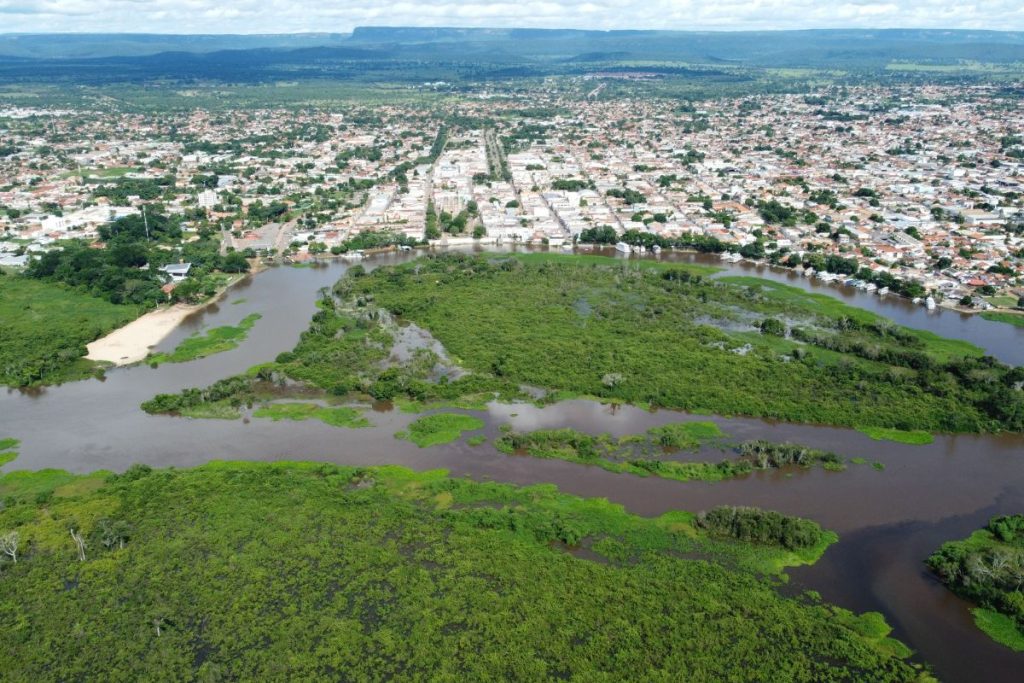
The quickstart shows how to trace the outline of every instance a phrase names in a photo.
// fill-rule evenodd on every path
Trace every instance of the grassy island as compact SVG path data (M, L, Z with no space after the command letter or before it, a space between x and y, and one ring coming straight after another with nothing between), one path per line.
M395 437L413 442L421 448L448 443L458 440L464 432L482 429L485 425L484 421L475 417L461 414L449 413L439 413L422 417L411 423L407 431L397 433Z
M13 680L38 681L108 678L136 680L158 676L176 680L417 680L626 680L642 672L647 680L909 681L927 679L927 673L906 661L907 648L892 639L880 614L855 615L810 596L784 597L761 575L814 558L834 537L811 522L740 508L717 508L702 515L673 512L652 520L634 516L608 501L567 496L548 484L526 488L448 478L444 472L416 473L397 467L355 468L313 463L220 463L190 469L154 470L138 465L121 474L72 475L54 470L0 476L0 536L16 539L15 560L5 554L0 565L0 664Z
M236 326L222 326L211 329L204 334L197 334L184 340L172 352L152 354L146 361L155 366L164 363L178 363L191 361L234 349L247 337L248 333L262 316L256 312L247 316Z
M758 440L744 442L734 447L738 457L712 462L675 461L669 455L719 441L724 435L713 422L686 422L666 425L650 429L646 434L627 435L616 439L607 434L591 435L570 428L538 430L526 433L517 433L506 427L502 436L494 444L498 450L507 454L556 459L599 467L612 472L658 477L680 481L720 481L749 474L757 470L765 470L789 466L810 467L818 465L832 471L842 471L846 466L842 458L835 453L793 444L781 444Z

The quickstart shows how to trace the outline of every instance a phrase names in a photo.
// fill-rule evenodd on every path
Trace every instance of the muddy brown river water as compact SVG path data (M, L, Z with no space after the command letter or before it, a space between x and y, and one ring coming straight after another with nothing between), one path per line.
M994 643L974 627L966 605L929 576L922 561L944 541L964 537L995 514L1024 512L1024 435L941 436L925 447L876 442L852 430L736 418L711 417L735 440L758 438L796 442L886 464L883 472L866 465L851 465L845 472L833 473L818 469L767 472L720 483L681 482L621 475L569 463L503 455L488 445L473 447L460 443L423 450L392 437L416 417L379 406L367 415L375 426L358 430L336 429L318 422L192 420L143 414L138 405L155 394L210 384L292 348L313 314L317 289L334 284L348 266L337 261L321 268L275 268L247 279L231 290L222 302L192 317L156 348L167 351L196 330L236 323L254 311L264 316L238 349L189 363L112 369L104 381L92 380L30 392L0 392L0 435L21 438L20 457L5 470L56 467L82 473L98 469L122 470L136 461L158 466L192 466L214 459L308 459L365 465L392 463L420 469L447 468L452 474L522 484L550 482L575 495L606 497L641 515L656 515L672 509L699 510L722 504L753 505L811 518L841 535L817 565L792 569L786 591L817 590L825 600L858 611L882 611L901 638L945 681L1024 681L1024 656ZM738 264L726 266L726 273L758 275L829 295L889 317L902 324L973 342L1005 362L1024 365L1024 330L948 311L929 312L906 301L823 284L786 271ZM485 432L494 439L501 424L510 423L520 430L568 426L584 431L629 434L672 421L709 418L576 401L545 407L494 404L478 415L487 421ZM715 258L669 252L661 258L723 265ZM367 268L408 259L407 254L390 254L365 262ZM700 460L722 458L721 451L712 450L688 456Z

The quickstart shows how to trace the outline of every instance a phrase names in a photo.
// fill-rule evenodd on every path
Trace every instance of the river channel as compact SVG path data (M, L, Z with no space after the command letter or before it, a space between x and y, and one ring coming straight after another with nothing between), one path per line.
M1020 681L1024 657L992 641L974 626L966 604L951 594L927 573L922 561L944 541L965 537L995 514L1024 513L1024 435L940 436L927 447L876 442L852 430L738 418L712 417L731 438L790 441L884 463L884 470L856 464L837 474L818 469L767 472L720 483L682 482L617 474L564 462L503 455L487 444L471 448L463 442L423 450L392 436L417 417L381 406L368 413L372 429L335 429L319 422L194 420L143 414L138 404L158 393L208 385L292 349L314 312L317 289L332 285L349 266L337 260L321 267L276 267L241 281L218 303L184 321L156 350L169 350L198 330L237 323L252 312L263 316L237 349L188 363L113 369L104 378L33 391L0 392L0 435L21 438L20 456L4 470L54 467L82 473L100 469L121 470L138 461L157 466L193 466L215 459L307 459L359 465L398 464L418 469L447 468L452 474L522 484L550 482L575 495L606 497L641 515L657 515L672 509L699 510L722 504L753 505L811 518L841 535L817 565L789 570L788 591L817 590L825 600L856 611L883 611L896 632L943 681ZM887 316L901 324L972 342L1007 363L1024 365L1024 329L944 310L930 312L907 301L814 282L789 271L745 264L726 265L711 257L671 252L660 258L722 266L725 274L757 275L828 295ZM485 433L493 439L505 422L521 430L567 426L594 433L631 434L672 421L709 418L662 410L656 412L570 400L550 407L496 404L477 414L486 421ZM366 268L410 259L410 254L387 254L365 261ZM700 460L721 459L722 451L710 450L688 456Z

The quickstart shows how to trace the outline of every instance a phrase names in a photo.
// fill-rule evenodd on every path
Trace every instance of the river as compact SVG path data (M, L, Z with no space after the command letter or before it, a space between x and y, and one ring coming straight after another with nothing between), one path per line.
M22 439L19 458L5 470L56 467L82 473L98 469L122 470L136 461L158 466L193 466L215 459L307 459L366 465L393 463L420 469L447 468L454 474L521 484L552 482L571 494L606 497L641 515L656 515L672 509L699 510L722 504L753 505L811 518L840 534L840 539L815 566L791 569L787 591L816 590L828 601L858 611L881 610L896 630L894 634L916 650L943 681L1020 681L1024 657L991 641L973 625L967 606L926 572L922 561L944 541L965 537L994 514L1024 512L1024 435L940 436L928 447L877 442L850 430L749 419L712 418L734 439L788 440L886 464L883 472L866 465L852 465L843 473L830 473L820 469L772 471L720 483L682 482L614 474L595 467L500 454L488 445L473 447L460 443L423 450L392 437L416 417L379 406L368 415L374 427L357 430L335 429L318 422L193 420L144 414L137 406L155 394L210 384L292 348L314 312L316 291L333 284L348 266L339 261L321 267L277 267L241 281L216 305L192 316L156 348L168 351L196 330L235 324L252 312L263 316L245 341L234 350L188 363L112 369L105 378L26 392L10 390L0 394L0 435ZM836 297L914 327L973 342L1007 363L1024 364L1024 330L949 311L931 312L894 297L884 299L855 290L825 285L787 271L743 264L730 265L696 254L666 253L661 258L723 266L726 274L758 275ZM698 418L679 413L570 401L547 407L493 404L481 413L491 439L506 422L521 430L567 426L589 432L636 433L666 422ZM367 268L412 258L410 254L387 254L365 262ZM695 459L720 459L723 453L714 450L691 455Z

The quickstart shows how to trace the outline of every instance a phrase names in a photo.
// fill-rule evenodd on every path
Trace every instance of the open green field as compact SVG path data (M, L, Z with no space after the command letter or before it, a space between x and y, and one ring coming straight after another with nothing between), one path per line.
M18 531L17 562L3 560L0 600L0 666L19 680L146 679L156 671L173 680L426 680L627 680L642 670L647 680L905 681L925 678L923 671L903 660L907 649L892 638L881 614L855 615L809 596L783 597L761 574L816 557L836 537L808 522L755 511L717 508L704 516L675 512L653 519L634 516L605 500L574 498L545 485L526 488L448 478L443 471L416 473L397 467L355 468L315 463L218 463L192 469L157 470L136 466L124 474L76 476L54 470L0 476L0 491L9 502L0 512L0 532ZM781 525L804 550L795 552L769 542L734 540L727 524L737 516ZM80 556L70 530L85 542ZM573 556L577 548L587 548L590 559Z
M86 353L86 344L135 319L141 312L138 307L118 305L50 283L13 275L0 276L0 383L12 386L29 386L60 383L88 377L96 371L96 365L82 358Z
M236 326L222 326L208 330L205 334L193 336L183 340L172 352L152 354L146 361L155 366L164 363L174 363L187 362L234 349L247 337L248 333L262 316L256 312L247 316Z
M512 254L515 259L527 264L556 263L566 265L593 265L615 267L636 270L681 270L696 275L710 275L723 270L718 267L708 265L692 263L675 263L642 259L634 259L588 254L566 254L554 252L525 252ZM496 258L505 258L508 254L491 254Z
M744 276L728 276L718 279L721 282L758 289L760 293L781 303L789 304L821 316L836 318L850 318L864 324L884 324L888 322L886 318L867 310L847 305L835 298L827 295L807 292L799 288L759 278ZM921 340L924 350L931 356L939 360L946 360L967 356L981 357L985 351L969 342L941 337L928 331L909 328L900 328Z

